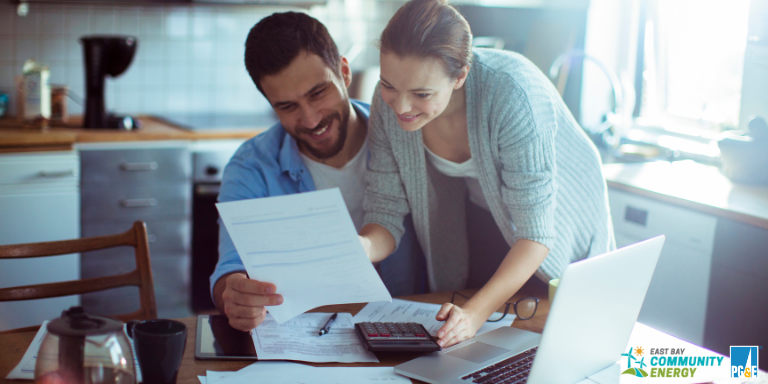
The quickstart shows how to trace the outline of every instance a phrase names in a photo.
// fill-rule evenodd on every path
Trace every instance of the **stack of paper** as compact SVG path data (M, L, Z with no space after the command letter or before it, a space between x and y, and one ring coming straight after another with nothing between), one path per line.
M379 361L373 353L367 351L355 332L351 313L339 313L328 333L320 337L318 333L332 315L331 313L304 313L282 324L278 324L269 313L264 322L253 331L253 341L259 360L293 360L322 363L331 362L351 363L358 362L375 362Z
M260 361L236 372L223 372L207 371L207 376L197 376L202 384L251 384L255 382L263 382L273 384L362 384L368 383L375 384L410 384L411 380L405 377L397 375L392 367L314 367L296 363Z
M330 362L350 363L359 362L378 362L376 356L367 350L354 331L354 323L363 322L412 322L421 323L434 336L444 323L435 319L441 305L415 302L396 299L392 302L377 302L366 305L354 318L348 313L339 313L328 334L319 337L318 332L331 317L332 313L305 313L279 325L269 313L266 318L253 332L253 341L259 360L291 360L321 363ZM509 315L504 321L491 323L487 321L476 334L483 333L504 326L510 326L514 320L515 315Z

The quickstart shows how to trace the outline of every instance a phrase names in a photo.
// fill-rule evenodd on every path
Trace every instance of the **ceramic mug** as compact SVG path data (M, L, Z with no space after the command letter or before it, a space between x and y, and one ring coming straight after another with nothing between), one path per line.
M175 384L182 359L187 337L187 327L181 322L163 319L140 321L129 321L127 327L127 334L132 337L136 354L144 383L161 384Z
M549 299L550 305L551 305L555 296L555 294L559 284L559 278L557 278L549 281L548 297Z

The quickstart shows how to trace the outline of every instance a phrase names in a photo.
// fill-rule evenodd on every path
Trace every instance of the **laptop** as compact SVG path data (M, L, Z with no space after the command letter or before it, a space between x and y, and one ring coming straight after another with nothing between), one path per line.
M396 366L395 373L430 383L458 384L479 383L569 384L576 383L615 364L623 353L641 308L664 242L665 236L659 236L614 251L570 264L563 273L542 335L510 327L503 327L468 340L456 345Z

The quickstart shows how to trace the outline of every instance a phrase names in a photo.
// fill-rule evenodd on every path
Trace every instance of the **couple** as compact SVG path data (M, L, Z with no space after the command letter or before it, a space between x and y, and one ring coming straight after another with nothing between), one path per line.
M339 186L366 251L393 296L477 287L481 289L463 306L444 304L436 317L446 322L437 334L443 348L473 337L489 316L525 284L537 285L559 276L569 263L615 248L600 157L548 79L529 60L512 52L471 48L472 36L466 20L443 0L412 0L397 11L381 35L381 79L371 105L349 99L346 91L351 81L351 69L322 24L307 15L291 12L271 15L254 26L246 40L245 63L251 77L277 113L280 123L244 144L225 168L219 202L289 194ZM224 225L220 226L220 259L211 280L213 300L235 329L250 330L263 321L267 306L282 304L278 286L248 277Z

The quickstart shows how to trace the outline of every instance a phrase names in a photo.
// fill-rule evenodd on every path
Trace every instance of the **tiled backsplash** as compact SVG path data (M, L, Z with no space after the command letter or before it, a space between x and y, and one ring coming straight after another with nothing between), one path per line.
M290 8L255 6L114 6L59 4L31 4L28 17L17 17L15 5L5 2L0 5L0 91L11 96L11 113L15 112L14 75L21 74L23 62L29 58L34 58L51 69L51 84L66 84L74 94L84 97L84 71L81 46L78 39L87 34L121 34L137 36L139 43L136 57L127 71L117 78L107 80L107 109L114 112L164 114L221 112L244 113L268 112L270 107L252 83L243 64L244 42L251 27L266 15ZM362 44L364 50L351 65L356 70L378 64L378 51L373 44L401 2L378 0L329 0L328 5L312 7L308 13L325 23L343 55L356 44ZM70 99L68 103L71 114L82 114L82 108Z

